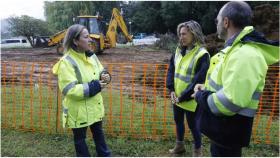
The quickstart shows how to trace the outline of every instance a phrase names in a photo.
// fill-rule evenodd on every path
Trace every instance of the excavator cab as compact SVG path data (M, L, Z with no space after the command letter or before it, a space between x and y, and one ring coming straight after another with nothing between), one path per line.
M106 33L105 28L106 30L106 25L102 20L102 16L89 16L85 15L87 16L78 16L76 22L74 23L79 24L80 24L86 27L89 32L91 39L92 37L91 49L96 53L100 53L104 46L104 41L103 43L104 36Z
M105 23L102 21L101 20L102 17L98 16L78 16L76 23L79 24L84 25L88 30L90 34L98 34L102 33L104 35L106 33L105 30Z

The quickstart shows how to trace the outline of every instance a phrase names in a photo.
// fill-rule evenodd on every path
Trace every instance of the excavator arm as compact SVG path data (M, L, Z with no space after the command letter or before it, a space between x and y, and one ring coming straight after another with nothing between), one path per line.
M103 34L95 33L94 32L90 34L90 36L93 40L92 45L91 43L92 50L94 50L98 53L102 52L103 49L106 49L116 47L116 42L117 42L116 38L117 32L117 27L119 26L124 35L127 40L127 41L131 42L132 41L132 37L129 33L123 18L118 9L114 8L113 7L112 15L107 32L106 33L106 37L104 38ZM49 41L48 42L48 46L57 46L57 53L62 54L63 50L62 42L66 34L67 30L66 28L65 30L61 31L50 37ZM83 19L87 21L88 20L93 20L94 18L98 21L99 20L97 16L79 16ZM91 25L92 26L87 26L88 30L92 30L89 28L97 28L97 26ZM82 23L81 23L79 24L86 25ZM91 24L96 24L94 23L88 23Z
M128 30L125 23L123 18L118 9L114 8L113 9L112 16L109 25L106 35L106 36L109 40L111 46L114 47L116 46L116 36L117 26L119 26L127 40L127 41L131 42L132 41L132 37L128 32Z
M62 41L66 33L67 29L66 29L62 31L61 31L50 37L49 41L48 42L48 46L52 46L56 45L60 43L62 43Z
M67 30L66 28L65 30L61 31L50 37L49 41L48 42L48 46L58 46L56 47L56 51L58 54L62 54L64 49L62 45L63 41L64 38Z

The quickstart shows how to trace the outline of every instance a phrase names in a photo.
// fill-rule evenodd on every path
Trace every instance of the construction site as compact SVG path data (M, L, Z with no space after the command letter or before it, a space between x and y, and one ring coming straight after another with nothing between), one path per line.
M112 146L117 141L124 139L126 145L131 141L136 141L135 149L140 144L142 140L155 142L166 141L174 140L176 130L174 122L169 93L166 84L166 80L169 62L171 56L173 52L162 47L168 42L161 38L152 44L133 45L133 38L128 28L122 19L109 26L108 30L116 29L116 27L120 27L122 34L122 42L118 43L119 39L114 35L106 35L106 29L103 34L89 34L93 41L91 47L104 67L108 70L112 77L112 81L102 92L106 114L103 127L106 135L114 141L108 142ZM49 46L45 43L44 47L28 48L1 48L1 128L10 131L30 132L34 134L52 135L51 139L55 139L55 142L72 141L67 138L72 136L71 130L62 128L61 124L62 102L63 96L58 88L57 78L52 72L52 67L63 55L62 41L65 35L65 31L50 37ZM265 145L272 149L276 155L262 154L261 156L279 156L279 81L280 77L279 70L279 62L269 67L266 78L266 84L260 100L259 107L255 117L252 133L251 142L258 149L258 145ZM279 40L279 19L275 20L275 15L279 15L279 9L274 9L272 16L271 5L263 5L258 7L254 10L255 18L253 22L257 30L264 33L265 37L271 40ZM223 48L224 42L218 39L217 35L214 33L206 36L206 47L211 56ZM74 152L58 154L51 153L45 154L38 152L38 155L22 155L15 153L9 154L6 150L2 156L71 156ZM141 153L126 155L124 151L120 149L112 156L149 156L149 153ZM189 129L187 127L185 137L191 146L192 137ZM100 18L98 17L79 17L75 20L81 23L86 19ZM153 156L170 156L168 153L160 152ZM248 152L246 156L260 156L253 152L253 153ZM210 142L207 138L203 138L205 145ZM176 34L171 36L175 38L177 40ZM203 152L209 152L207 148ZM184 156L189 156L187 152ZM75 150L71 148L66 150Z

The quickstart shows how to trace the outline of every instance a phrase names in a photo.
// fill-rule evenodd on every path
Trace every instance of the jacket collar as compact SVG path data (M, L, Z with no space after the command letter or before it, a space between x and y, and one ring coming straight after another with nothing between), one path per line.
M245 27L240 33L238 33L232 37L232 38L227 41L225 46L233 46L234 45L240 42L242 38L246 37L245 36L253 31L254 31L254 30L253 26L249 26ZM228 45L227 44L228 42Z
M254 26L247 26L237 35L230 46L225 47L225 48L221 51L226 53L228 52L237 44L241 42L243 43L246 42L255 42L256 44L255 46L262 50L261 52L265 59L267 64L268 65L275 64L273 63L279 62L279 42L275 42L268 40L265 39L261 34L256 32L253 27ZM232 42L227 42L230 43Z
M227 46L232 46L232 45L236 38L240 33L239 31L238 33L237 33L234 35L229 39L225 42L225 44L224 48L229 47Z
M243 36L245 37L240 40L243 42L254 42L266 44L275 46L279 46L279 41L267 40L264 36L264 34L258 32L254 30L254 31L251 32L245 36Z
M179 48L179 51L182 56L186 56L185 55L193 51L199 50L198 49L202 46L200 44L196 42L191 50L187 50L187 49L188 48L184 47ZM186 53L187 51L188 53Z
M265 39L264 35L254 30L253 26L246 26L241 32L236 34L230 38L230 39L226 41L224 48L234 45L239 42L254 42L266 44L275 46L279 46L279 41L274 41Z
M80 53L76 51L71 48L70 48L68 52L68 54L74 57L75 58L82 59L80 60L87 61L87 57L85 53Z

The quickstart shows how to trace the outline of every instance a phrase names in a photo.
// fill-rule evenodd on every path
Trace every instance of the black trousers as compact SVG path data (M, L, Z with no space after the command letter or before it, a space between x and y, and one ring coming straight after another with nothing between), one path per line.
M106 144L105 139L102 128L102 121L98 122L97 122L89 126L92 133L93 138L96 148L97 156L105 157L109 157L111 154L110 150L109 149ZM74 143L76 151L76 156L79 157L90 157L90 153L89 153L87 145L85 140L86 138L86 132L88 127L84 127L80 128L74 128L72 129L74 136Z
M177 139L178 141L182 141L184 140L185 128L184 120L185 114L187 120L188 126L191 131L194 141L194 145L196 149L200 148L201 146L201 134L198 128L198 124L196 116L197 112L197 110L194 112L189 111L181 108L176 105L173 105L174 118L176 125L176 133Z
M241 147L239 148L232 148L226 147L219 145L212 141L211 140L210 148L211 156L214 157L241 157L242 152L242 148Z

